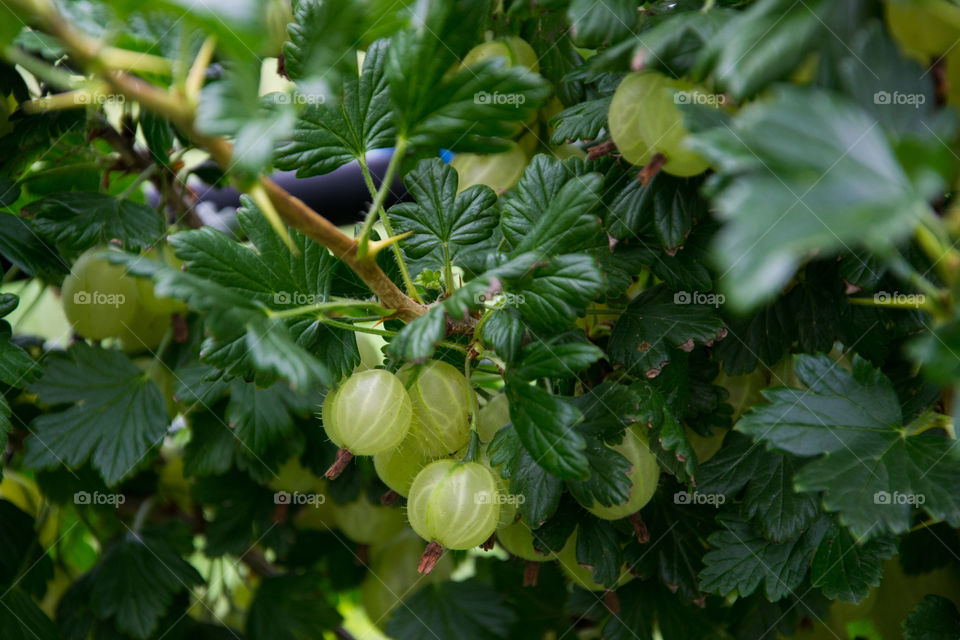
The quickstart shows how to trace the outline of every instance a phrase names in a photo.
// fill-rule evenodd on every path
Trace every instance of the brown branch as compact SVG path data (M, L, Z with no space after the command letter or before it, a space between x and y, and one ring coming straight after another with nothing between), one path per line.
M74 29L52 5L41 2L27 2L28 10L37 10L36 4L45 5L35 16L44 28L60 40L79 62L102 76L114 91L139 103L141 107L169 118L200 146L207 149L215 161L224 169L229 169L233 155L233 146L223 137L204 136L195 129L195 105L185 96L167 91L125 71L111 68L110 61L100 54L104 50L99 42ZM281 217L286 223L327 248L354 270L386 307L396 310L398 318L408 321L426 313L426 307L404 294L377 265L372 254L361 259L357 255L357 243L353 238L345 234L324 217L266 177L261 177L260 181Z

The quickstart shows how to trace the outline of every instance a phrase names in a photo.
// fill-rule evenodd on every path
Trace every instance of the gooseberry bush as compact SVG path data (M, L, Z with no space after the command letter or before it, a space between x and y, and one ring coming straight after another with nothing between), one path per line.
M212 639L589 640L957 639L960 635L960 456L955 425L960 387L960 128L960 4L946 0L202 0L8 0L0 5L0 446L0 640ZM332 195L300 199L297 184L353 170L368 192L346 220L325 210ZM239 192L236 208L217 210L210 189Z

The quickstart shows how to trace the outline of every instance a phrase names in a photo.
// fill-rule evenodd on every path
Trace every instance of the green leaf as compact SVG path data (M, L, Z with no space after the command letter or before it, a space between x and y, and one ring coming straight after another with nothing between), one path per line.
M774 542L783 542L795 538L815 520L818 510L816 496L794 492L792 478L800 464L792 457L762 449L750 439L738 433L730 433L719 452L701 467L698 490L706 494L722 494L731 502L743 488L747 488L740 507L743 517L751 521L764 537Z
M664 285L658 285L645 291L631 302L614 326L607 350L612 361L625 365L627 369L653 378L671 361L673 348L691 350L694 343L709 344L723 336L723 323L711 308L705 305L693 302L693 294L689 292L674 293Z
M527 166L518 184L505 194L502 208L501 225L505 238L516 254L525 251L537 250L546 256L555 253L571 253L592 245L600 231L595 210L600 204L602 178L597 174L589 174L581 160L563 162L544 154L538 154Z
M392 37L386 68L398 134L415 146L444 148L454 151L494 152L507 150L506 139L515 134L514 123L527 121L552 92L549 84L538 75L520 66L505 68L505 60L496 56L466 68L450 72L470 47L480 40L479 33L486 20L487 4L484 0L430 0L420 4L412 26Z
M791 321L788 305L779 300L773 304L760 309L748 317L731 319L727 324L727 337L714 346L713 354L723 365L723 369L727 374L735 376L750 373L761 363L770 368L779 361L793 341L795 332L795 323Z
M842 600L855 603L860 601L868 595L870 588L880 585L884 561L896 554L897 548L895 540L889 537L876 538L861 545L844 529L834 524L823 538L813 558L811 569L811 585L822 589L825 596L833 600Z
M677 596L675 592L654 581L635 580L616 591L621 604L620 611L610 616L603 627L603 637L609 640L651 640L658 637L664 640L714 640L727 637L724 631L718 628L717 622L710 617L710 612Z
M40 402L54 405L65 404L72 405L62 411L45 414L35 418L31 425L32 435L27 439L25 460L27 465L36 468L51 468L61 464L76 467L89 460L100 473L108 485L115 485L145 463L148 456L164 437L169 421L164 400L159 388L121 352L76 343L65 353L51 355L41 379L29 387L30 392L37 394Z
M92 607L100 618L112 618L120 631L142 638L148 637L156 628L158 621L172 602L175 595L202 583L202 578L171 543L163 538L129 532L106 550L100 562L95 569L91 594Z
M903 623L903 640L949 640L960 636L960 615L955 604L950 600L939 595L927 594L922 602L916 605Z
M492 311L481 329L483 343L489 345L506 363L511 364L519 357L522 344L526 335L526 329L518 311L514 308L508 306Z
M571 141L596 139L607 125L607 118L612 96L608 96L575 104L561 111L551 118L550 123L555 129L551 139L551 143L557 145Z
M519 364L508 371L507 375L520 380L531 381L544 376L571 377L603 357L603 351L594 345L586 342L574 342L564 343L536 341L526 346L521 353Z
M511 427L499 430L488 446L488 452L491 457L491 464L501 468L501 476L510 480L510 491L515 495L523 495L525 499L519 508L526 522L539 526L554 514L559 506L563 488L563 482L536 463L523 446L515 428Z
M501 594L491 586L472 579L461 582L448 581L435 584L428 584L407 599L404 606L398 608L387 623L385 632L397 640L419 640L425 636L463 640L491 640L507 637L507 633L515 618L515 613L508 607Z
M616 588L623 563L623 557L619 537L611 522L594 518L586 518L577 525L576 554L576 560L579 565L591 568L594 581L611 588Z
M34 602L31 597L16 588L5 591L0 597L0 628L3 632L3 640L61 640L62 636L57 626Z
M557 332L570 328L576 317L583 315L588 304L599 296L606 289L606 281L595 260L585 254L567 254L543 260L524 280L507 284L507 290L517 295L522 302L517 306L529 329L536 331Z
M724 596L733 593L743 597L750 595L762 585L767 599L774 602L787 596L797 589L807 574L810 561L827 530L830 522L822 517L796 540L780 544L774 543L764 538L748 523L738 518L728 517L721 520L724 528L710 535L707 542L715 548L703 557L705 567L699 574L702 581L701 586L705 591Z
M779 87L771 99L758 101L740 111L730 127L719 127L691 136L691 144L705 155L721 173L727 185L713 201L726 225L714 242L730 302L742 310L758 305L778 292L812 250L822 257L849 249L868 247L877 252L908 235L928 208L922 195L916 190L874 119L850 102L822 91Z
M659 69L672 76L681 77L694 65L699 54L711 45L718 33L728 22L742 14L722 7L714 7L709 11L678 11L666 15L637 37L637 43L632 60L641 62L644 69ZM717 109L709 108L709 112L717 112Z
M580 47L602 47L617 43L633 33L637 20L637 2L633 0L607 0L603 2L596 2L592 0L571 0L567 13L571 26L574 42Z
M309 87L308 92L312 95L326 95L330 93L324 86L338 79L340 74L356 73L356 64L353 52L357 27L363 21L364 5L350 0L301 0L294 5L293 22L287 26L289 41L283 44L284 68L288 76L302 86Z
M31 222L14 214L0 213L0 254L23 271L31 275L44 276L54 281L58 276L69 272L69 266L55 249L42 240L38 234L33 230Z
M774 0L753 5L727 22L702 51L697 66L702 69L712 67L717 83L738 100L752 96L773 82L789 75L802 61L809 51L815 50L820 42L820 35L827 29L833 4L822 0L796 4L788 0Z
M162 215L146 205L100 193L77 191L52 195L31 203L24 208L34 217L32 226L35 231L46 240L70 251L81 252L117 239L127 250L138 251L151 247L159 241L165 230L165 223Z
M250 640L299 640L303 638L320 638L338 626L343 619L328 601L328 592L323 577L318 574L307 573L302 575L290 574L267 577L262 580L251 603L246 626L247 635Z
M0 557L0 593L17 587L36 597L41 597L45 592L47 582L53 578L53 565L39 541L35 529L35 519L6 499L0 499L0 541L3 551Z
M629 499L631 487L631 465L628 459L596 438L585 436L586 448L584 452L587 458L589 467L589 477L584 480L567 480L566 485L572 496L584 507L590 507L597 503L606 506L624 503ZM596 581L614 585L619 574L619 563L613 570L612 581L608 573L605 578Z
M308 103L299 116L291 136L277 145L275 167L285 170L296 170L298 178L326 174L351 161L364 159L368 151L391 146L395 139L385 68L387 41L378 41L368 49L360 78L349 77L343 81L338 102Z
M485 185L473 185L458 195L458 175L455 169L437 158L421 161L414 170L407 174L404 181L415 202L404 202L390 208L388 215L394 221L397 233L408 232L412 234L403 241L404 252L415 258L422 258L440 246L442 250L441 255L454 262L460 249L482 241L490 236L498 220L497 211L493 208L497 201L496 193Z
M777 388L763 392L770 404L756 406L739 421L738 430L766 441L768 447L803 456L825 455L803 467L793 480L798 491L824 491L823 504L828 511L838 512L840 520L858 538L868 539L886 533L902 533L910 528L912 507L920 506L935 518L944 520L956 526L960 523L960 448L954 440L929 432L914 435L903 426L899 399L889 379L859 356L854 357L851 373L826 356L798 355L795 360L795 374L808 390Z
M562 478L585 479L589 473L588 462L584 452L586 445L584 439L572 427L582 418L582 414L566 399L530 385L522 383L507 383L506 392L509 403L511 420L520 440L535 462L550 472Z
M157 294L184 300L193 309L205 313L205 325L210 336L204 342L200 359L233 375L253 378L262 386L270 386L279 376L298 389L308 389L321 384L332 384L334 379L350 372L360 359L353 334L312 319L308 310L302 316L285 319L274 317L272 313L331 301L331 288L341 264L325 248L295 230L290 233L298 253L292 254L252 203L244 197L244 207L237 212L241 229L250 239L253 246L238 242L211 227L177 233L169 239L177 254L186 264L185 271L173 269L151 260L128 258L126 262L133 274L153 277Z

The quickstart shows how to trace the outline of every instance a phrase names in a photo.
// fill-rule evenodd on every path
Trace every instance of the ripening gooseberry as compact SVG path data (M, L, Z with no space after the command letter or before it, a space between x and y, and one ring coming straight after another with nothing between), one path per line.
M496 432L511 421L509 413L509 403L505 394L501 393L493 397L482 407L478 413L478 432L481 442L487 443L491 441Z
M535 534L530 528L526 521L522 519L518 519L512 523L498 529L496 533L497 539L503 548L513 555L528 561L543 562L556 558L554 552L542 553L534 547Z
M457 171L459 180L458 187L458 193L472 186L479 184L484 184L500 194L514 186L518 183L528 163L528 157L521 146L514 142L510 142L510 148L505 152L489 154L465 153L459 153L451 160L450 165Z
M408 502L408 519L413 530L425 540L438 543L446 548L463 550L475 547L487 541L494 532L498 523L500 512L497 496L498 486L496 479L488 468L477 462L461 462L446 459L436 461L425 467L416 477L410 490Z
M472 409L472 391L463 374L450 364L440 361L429 361L421 365L406 365L398 371L397 377L406 389L412 405L412 420L410 432L413 441L424 455L430 457L441 457L461 449L469 440L469 415Z
M623 503L606 506L595 503L587 509L601 519L614 520L629 516L640 510L653 497L659 480L660 471L655 455L650 452L646 436L635 427L631 427L626 430L623 440L612 448L624 456L631 464L630 476L631 486L628 499Z
M383 483L389 488L401 496L406 497L417 474L430 462L430 458L424 455L409 435L398 447L374 455L373 459L376 472Z
M357 499L344 505L336 505L334 512L334 519L338 528L350 539L359 544L372 544L388 540L405 528L404 516L399 508L372 504L365 494L361 494Z
M322 407L321 416L324 428L329 438L338 446L356 455L372 455L398 446L410 430L412 413L411 400L399 378L390 372L380 369L372 369L351 375L337 390L328 393Z
M596 582L593 578L592 569L579 564L576 555L576 545L577 535L575 531L561 550L555 555L563 571L577 587L592 591L607 591L608 587ZM622 565L616 586L612 588L617 588L630 581L634 577L626 565Z
M103 248L96 248L87 251L79 257L64 280L61 292L61 301L65 315L77 333L87 339L99 340L119 335L133 320L138 308L136 280L128 275L124 267L110 263Z

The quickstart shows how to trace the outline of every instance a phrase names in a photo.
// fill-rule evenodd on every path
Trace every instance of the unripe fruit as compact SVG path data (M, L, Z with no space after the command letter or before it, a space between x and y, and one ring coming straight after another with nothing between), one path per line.
M472 409L472 391L463 374L450 364L439 361L430 361L422 365L405 365L396 375L406 389L412 404L412 422L410 429L412 440L425 456L437 458L447 455L460 449L469 441L469 414Z
M335 391L329 392L323 403L321 416L324 428L328 436L337 446L348 450L354 455L372 455L398 446L410 431L412 410L411 401L400 379L389 372L381 369L372 369L352 375Z
M420 574L417 570L417 566L426 544L410 530L406 529L390 540L370 548L370 573L364 580L360 588L360 601L371 621L378 626L382 627L394 609L418 590L427 584L441 582L448 579L453 569L453 563L449 554L444 554L429 575Z
M577 536L575 532L569 539L562 549L557 553L556 557L563 571L573 582L578 587L592 591L605 591L609 588L594 581L591 568L581 566L578 562L576 556L576 544ZM625 564L621 568L617 584L612 588L617 588L630 581L634 577Z
M85 338L97 340L117 336L132 322L137 311L137 291L135 279L126 274L124 267L112 264L99 254L106 253L101 247L88 251L79 257L64 280L61 295L61 300L65 314L76 332Z
M513 555L526 560L536 562L543 562L556 558L554 553L541 553L534 547L535 534L524 520L520 519L497 530L497 539L503 548Z
M464 550L475 547L485 542L495 532L500 514L500 510L497 498L498 486L493 474L484 465L474 462L459 463L453 460L439 460L425 467L416 477L410 491L408 503L408 519L413 530L427 541L434 541L447 548Z
M677 95L693 95L695 86L686 81L668 78L658 73L648 72L632 73L625 77L617 89L611 103L608 120L611 136L625 159L636 165L644 165L651 161L657 152L667 158L662 170L677 176L692 176L703 172L710 166L700 155L684 146L689 133L684 125L683 116L677 105Z
M483 60L498 56L505 58L508 66L522 66L535 72L539 71L539 62L536 54L531 45L524 40L516 36L510 36L504 39L483 43L470 50L464 58L461 66L465 68L472 66Z
M489 400L480 410L478 414L478 432L480 439L483 443L487 443L491 441L496 432L511 421L509 413L509 403L505 394L500 393Z
M430 462L430 458L423 454L409 436L398 447L376 454L373 458L375 470L380 479L387 487L403 497L407 496L414 479L419 472Z
M153 351L158 348L171 325L171 317L169 313L156 314L142 307L139 307L130 323L124 326L117 336L123 343L124 350L129 353L134 353L144 351Z
M323 480L315 475L307 468L302 465L297 456L293 456L284 462L278 469L275 477L268 482L266 486L275 491L284 491L290 493L311 493L318 492L325 484Z
M334 519L339 529L350 539L359 544L373 544L386 541L404 529L405 525L402 512L399 508L375 505L369 501L365 494L361 494L355 501L342 505L336 505L334 512Z
M660 470L655 457L649 450L646 436L634 427L626 429L623 441L612 448L626 457L632 466L630 472L631 488L628 500L624 503L605 506L596 503L587 510L602 519L614 520L630 516L642 508L653 497L659 480Z
M906 53L926 64L933 57L942 55L953 49L960 36L960 8L944 0L892 0L884 3L884 10L887 26L894 39Z
M704 463L714 456L722 446L723 441L729 429L714 428L714 434L709 437L702 436L689 427L684 427L686 436L688 441L694 450L698 463Z
M173 298L157 297L154 291L154 283L148 278L136 278L136 284L140 303L143 308L153 314L168 314L184 312L188 309L187 305L181 301ZM145 258L158 260L178 270L184 262L176 257L170 245L164 245L159 256L157 251L152 249L144 254Z
M459 179L458 188L458 193L476 184L483 184L490 187L499 194L516 185L519 181L528 162L528 158L522 147L516 143L512 142L509 150L504 152L491 154L459 153L451 160L450 165L457 171Z

